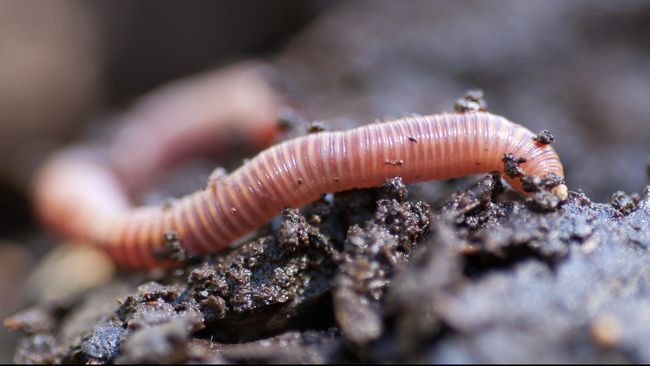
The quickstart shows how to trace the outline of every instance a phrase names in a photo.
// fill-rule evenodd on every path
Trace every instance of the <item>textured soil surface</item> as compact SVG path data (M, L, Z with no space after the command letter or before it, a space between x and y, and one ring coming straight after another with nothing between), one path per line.
M383 187L327 197L301 210L286 210L278 220L277 228L221 256L206 259L148 282L130 276L94 291L69 307L38 305L7 320L10 326L27 332L16 353L16 362L270 362L411 361L444 362L564 361L650 361L647 349L649 300L650 188L636 196L617 195L609 204L597 204L581 193L571 192L569 200L555 209L540 211L535 197L525 201L506 200L498 177L487 175L434 210L427 202L406 199L408 189L397 179L386 181Z
M491 2L413 2L410 8L391 1L373 3L347 2L336 5L304 30L274 59L279 86L294 103L296 109L282 111L289 137L323 129L338 129L414 113L431 113L454 110L454 102L470 88L481 87L488 105L474 91L455 104L458 110L488 109L539 131L538 142L554 144L565 166L570 195L565 203L542 189L556 182L527 180L532 196L525 198L514 193L494 174L404 186L399 178L387 180L381 187L329 195L301 209L286 209L263 228L236 243L228 252L208 258L187 258L183 269L121 274L92 290L42 298L38 303L5 321L5 326L25 332L15 354L15 362L153 363L226 362L638 362L650 363L650 188L647 179L650 103L650 46L650 8L646 2L511 2L507 8ZM183 192L202 184L195 177L180 179ZM175 189L161 189L163 198Z

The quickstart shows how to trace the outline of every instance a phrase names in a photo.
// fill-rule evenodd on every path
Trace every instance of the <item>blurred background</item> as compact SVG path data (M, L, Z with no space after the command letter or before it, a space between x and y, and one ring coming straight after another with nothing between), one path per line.
M0 315L1 319L33 301L25 282L43 254L52 248L53 241L45 236L32 216L29 193L30 175L39 162L56 148L87 135L89 129L110 120L102 117L127 109L135 99L165 82L248 58L263 58L274 66L283 92L304 116L336 127L415 113L426 114L452 110L454 100L473 87L483 89L490 110L527 126L534 131L549 129L556 137L555 145L565 165L568 185L573 190L582 189L592 200L607 202L615 191L637 192L647 185L650 126L650 3L643 1L391 1L305 1L301 0L261 1L158 1L112 2L0 0L0 292ZM0 333L0 363L12 359L16 335L2 329Z

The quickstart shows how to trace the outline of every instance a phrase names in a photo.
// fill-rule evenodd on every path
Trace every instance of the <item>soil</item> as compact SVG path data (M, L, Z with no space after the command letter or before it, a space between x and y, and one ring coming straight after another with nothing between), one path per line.
M63 301L44 300L5 321L5 326L25 332L14 357L18 363L69 362L100 363L238 362L291 363L392 362L650 362L647 340L650 335L650 186L646 186L649 90L648 77L650 7L644 2L541 2L511 3L507 9L488 2L413 2L413 9L389 1L370 6L362 2L341 3L312 23L274 59L279 84L295 102L295 108L281 114L289 136L360 125L376 118L450 110L465 90L480 85L485 94L473 91L458 101L464 111L487 108L540 132L535 139L540 144L553 143L564 163L570 191L567 201L561 202L547 190L563 182L558 176L521 177L530 197L522 197L511 191L495 173L448 181L404 185L399 178L387 180L381 187L330 194L300 209L288 209L223 254L195 259L178 250L178 238L169 235L170 255L187 263L181 269L120 274L109 283ZM522 176L517 156L503 157L511 176Z
M286 209L277 228L225 254L201 261L141 285L130 276L95 291L68 308L53 308L40 304L9 319L5 325L28 332L17 350L16 362L202 362L227 361L294 362L393 361L427 362L578 361L603 361L647 362L650 358L643 339L648 329L643 319L649 309L647 286L650 237L646 229L650 220L650 186L638 198L620 194L608 204L594 203L582 193L571 192L568 201L551 211L537 212L534 202L504 200L504 190L497 175L487 175L437 209L420 200L406 200L407 190L399 178L386 181L384 187L335 195L332 200L322 200L300 210Z

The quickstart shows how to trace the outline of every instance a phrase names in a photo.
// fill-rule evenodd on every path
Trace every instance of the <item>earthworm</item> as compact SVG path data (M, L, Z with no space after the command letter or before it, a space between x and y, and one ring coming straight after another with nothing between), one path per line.
M508 153L518 157L520 171L527 175L541 177L551 173L563 178L563 168L558 156L551 147L533 140L534 134L527 129L500 116L484 112L416 116L372 124L345 131L316 133L296 138L268 148L229 175L215 175L210 178L205 189L185 196L168 205L131 208L114 174L85 154L70 153L51 163L41 180L42 214L53 222L59 231L85 242L89 242L107 250L118 262L128 267L147 268L161 264L156 254L162 252L165 245L164 233L175 232L181 238L183 247L193 254L216 253L232 241L265 223L285 207L300 207L319 198L324 193L379 186L385 178L400 176L406 183L411 182L458 177L485 172L504 171L503 156ZM567 187L562 183L551 190L561 201L567 198ZM517 190L525 194L519 179L505 176L506 180Z

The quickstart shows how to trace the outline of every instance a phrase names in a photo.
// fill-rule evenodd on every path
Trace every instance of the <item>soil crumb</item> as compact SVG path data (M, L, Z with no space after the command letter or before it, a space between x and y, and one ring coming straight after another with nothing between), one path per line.
M532 139L540 144L544 145L548 145L553 143L555 142L555 138L553 134L547 130L542 130L542 131L532 138Z

